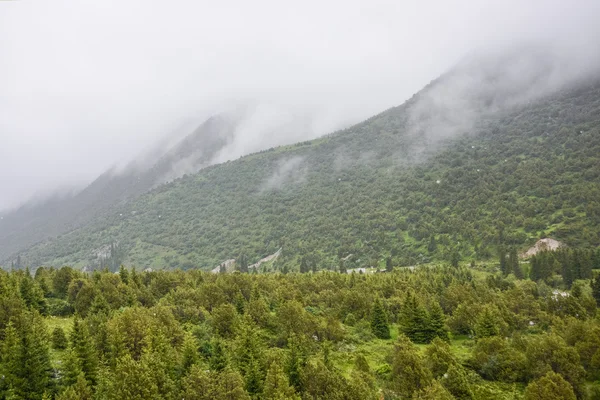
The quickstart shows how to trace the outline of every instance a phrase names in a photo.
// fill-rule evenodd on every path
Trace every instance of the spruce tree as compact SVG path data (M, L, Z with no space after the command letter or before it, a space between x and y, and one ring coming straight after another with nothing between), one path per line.
M265 400L300 400L300 397L295 392L294 388L290 386L289 381L281 365L277 362L273 362L269 368L266 377L262 397Z
M483 310L480 314L477 320L475 329L477 337L481 338L499 335L500 331L498 316L493 312L490 306L486 305Z
M515 247L511 247L509 254L509 267L510 271L514 274L517 279L522 279L524 278L522 270L519 264L519 261L517 251Z
M388 272L392 272L393 270L392 258L391 257L387 257L386 260L386 271Z
M81 367L81 369L86 379L92 386L96 384L98 368L98 360L94 345L89 333L88 329L84 322L79 320L76 316L74 320L70 340L71 338L71 347Z
M68 341L63 329L60 327L56 327L52 332L51 342L52 344L52 348L56 350L63 350L67 348L68 346Z
M93 400L93 395L92 391L87 382L83 374L80 374L77 379L74 385L70 386L59 395L56 398L56 400Z
M449 340L447 327L446 329L445 324L445 319L443 311L441 307L438 303L433 303L428 316L427 326L426 341L427 343L431 342L434 338L438 337L445 341Z
M386 313L379 298L377 298L374 303L371 314L371 329L373 333L377 338L384 339L389 339L391 336Z
M212 352L209 361L210 370L219 372L225 369L228 364L227 356L223 345L221 339L214 339L212 343Z
M410 340L416 343L428 343L428 318L426 313L419 303L417 299L410 291L406 296L401 313L401 330Z
M598 274L591 282L592 291L592 295L596 302L598 307L600 307L600 274Z
M45 393L52 391L53 383L51 379L53 370L51 365L48 345L49 339L44 322L37 312L32 312L24 315L16 320L14 325L10 324L6 329L2 358L2 367L8 391L8 398L23 399L41 399Z
M498 247L498 251L499 263L501 272L505 275L508 275L510 272L506 257L506 250L503 245Z
M250 400L250 397L244 388L244 382L242 377L239 372L229 367L219 373L217 381L217 392L219 395L218 399L237 400Z

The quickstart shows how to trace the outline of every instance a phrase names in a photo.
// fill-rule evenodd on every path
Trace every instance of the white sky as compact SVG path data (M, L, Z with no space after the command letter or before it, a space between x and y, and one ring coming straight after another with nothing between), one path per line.
M600 19L600 1L514 0L387 1L375 0L314 1L92 0L0 0L0 209L13 206L40 192L89 181L115 163L123 163L165 136L239 101L266 102L282 109L315 111L327 122L320 128L324 131L349 121L357 121L394 105L398 105L473 49L509 45L525 40L545 39L584 49L600 36L600 30L594 27Z

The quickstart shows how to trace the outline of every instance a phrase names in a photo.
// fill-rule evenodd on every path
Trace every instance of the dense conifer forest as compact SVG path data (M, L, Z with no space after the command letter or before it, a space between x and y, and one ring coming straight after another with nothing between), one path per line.
M0 399L207 399L357 399L598 399L600 395L600 323L597 312L600 301L600 252L586 249L561 249L555 252L540 252L528 262L512 259L509 251L490 264L426 265L415 268L388 267L377 272L349 273L328 271L297 273L208 273L197 270L149 271L122 268L116 273L107 269L86 273L67 267L0 272Z

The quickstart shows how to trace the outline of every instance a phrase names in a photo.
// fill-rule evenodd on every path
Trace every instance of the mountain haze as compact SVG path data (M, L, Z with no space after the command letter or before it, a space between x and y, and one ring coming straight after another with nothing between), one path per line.
M81 267L97 267L103 264L109 247L120 249L111 262L148 267L213 268L223 261L245 253L252 262L283 248L279 262L295 269L303 257L321 268L331 268L350 254L350 266L374 265L387 256L404 265L456 257L485 260L493 257L499 245L527 246L543 236L552 236L571 245L597 245L600 208L596 200L600 194L598 160L600 152L600 89L597 70L580 70L543 49L522 48L498 54L473 55L427 86L408 101L352 127L318 139L272 149L204 169L163 185L154 186L176 166L191 162L190 173L207 164L207 160L185 152L196 145L194 135L176 151L167 153L146 175L124 175L110 205L85 214L84 221L69 226L70 233L44 241L19 254L31 266L72 264ZM208 121L200 131L212 133L206 154L215 154L227 143L228 127L217 119ZM91 199L100 195L105 176L88 188ZM6 262L12 261L7 252L2 253Z

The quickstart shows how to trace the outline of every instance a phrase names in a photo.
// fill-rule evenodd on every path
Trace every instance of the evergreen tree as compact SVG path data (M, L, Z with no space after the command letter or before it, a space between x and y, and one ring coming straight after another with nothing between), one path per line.
M405 335L400 335L395 345L392 356L391 377L391 382L394 390L404 398L411 398L413 394L425 388L431 384L432 379L430 371L425 366L418 350Z
M96 384L98 369L98 360L92 340L89 334L87 326L76 317L73 322L73 326L70 338L71 340L71 348L75 355L78 361L82 371L86 379L92 386Z
M483 310L478 317L475 330L477 337L481 338L499 335L500 329L499 316L493 311L489 305L485 305Z
M429 329L428 322L428 317L425 311L419 303L416 297L412 293L408 292L402 307L401 316L401 330L410 340L416 343L426 343L430 340L428 335Z
M392 258L391 257L387 257L386 260L386 271L388 272L392 272L393 270Z
M227 356L222 342L220 339L215 338L212 343L212 352L211 356L209 360L210 370L219 372L223 371L228 364Z
M80 374L77 379L74 385L70 386L59 395L56 398L56 400L93 400L93 395L92 391L87 382L83 374Z
M429 312L428 319L426 326L426 341L427 343L431 342L434 338L438 337L445 341L449 340L447 327L446 329L445 324L445 317L443 311L441 307L438 303L434 302Z
M592 291L592 295L596 302L598 307L600 307L600 274L598 274L591 282Z
M300 396L295 393L294 388L290 386L289 381L281 365L277 362L272 362L266 376L262 397L265 400L300 400Z
M303 257L301 258L300 267L300 273L305 273L309 272L309 268L305 257Z
M430 254L434 253L437 249L437 245L435 237L435 235L431 235L430 238L430 240L428 246L428 251Z
M340 259L339 262L339 267L338 265L339 273L342 274L346 274L347 272L347 271L344 260L342 259Z
M511 247L510 249L509 256L509 262L508 260L509 265L508 267L513 274L514 274L517 279L523 279L524 277L522 270L519 264L519 261L517 251L515 247Z
M10 324L5 331L5 338L3 347L2 362L3 372L8 388L9 398L32 400L41 398L47 392L52 390L53 383L51 379L52 373L48 344L49 340L43 320L36 312L25 314L16 321L14 325Z
M505 247L501 245L501 246L498 247L498 251L499 263L501 272L505 275L507 275L511 272L508 265L506 257L506 251Z
M244 388L244 382L242 377L239 372L238 372L228 367L219 374L217 381L217 389L218 397L214 400L250 400L250 397Z
M53 349L58 350L63 350L67 348L68 346L68 341L63 329L60 327L56 327L52 332L51 340L52 346Z
M122 265L121 264L119 271L119 275L122 282L127 285L129 282L129 271Z
M371 329L373 333L377 338L384 339L389 339L391 336L386 313L379 298L376 298L371 313Z
M561 376L561 375L551 371L539 379L531 382L526 388L524 396L525 400L543 400L550 399L571 400L575 400L576 396L571 385Z
M285 371L288 377L290 385L293 386L299 393L302 389L302 378L301 380L302 373L305 363L300 346L296 337L297 336L292 336L288 342L288 346L289 350L287 357L285 368Z
M248 273L248 262L247 258L245 254L241 254L238 259L238 270L242 273Z
M61 378L60 383L64 388L66 388L76 384L77 380L80 375L84 376L78 359L76 355L72 349L69 349L63 353L62 362L60 373Z
M188 375L182 380L182 397L186 400L211 400L216 399L219 395L215 381L208 372L204 371L199 365L193 365L190 370Z
M450 262L452 267L457 268L459 267L460 259L461 261L461 256L457 248L456 247L452 249L450 256Z

